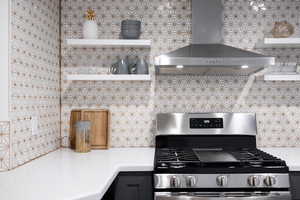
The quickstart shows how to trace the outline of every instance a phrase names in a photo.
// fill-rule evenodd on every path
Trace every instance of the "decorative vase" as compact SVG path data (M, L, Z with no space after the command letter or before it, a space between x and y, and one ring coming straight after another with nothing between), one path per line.
M96 16L95 12L91 9L88 9L86 16L86 20L83 26L83 35L84 39L97 39L98 37L98 26L96 20Z
M149 68L147 63L143 58L139 58L139 59L136 65L137 65L137 74L149 74Z
M83 28L83 37L86 39L97 39L98 37L98 26L96 22L97 21L92 20L88 20L84 23Z

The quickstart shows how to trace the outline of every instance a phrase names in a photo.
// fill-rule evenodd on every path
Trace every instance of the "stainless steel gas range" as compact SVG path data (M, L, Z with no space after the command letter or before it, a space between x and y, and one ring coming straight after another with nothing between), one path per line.
M154 184L155 200L254 200L272 200L274 199L287 200L291 199L288 168L284 161L257 149L256 144L256 137L257 131L255 114L247 113L167 113L167 114L157 114L157 130L155 159Z

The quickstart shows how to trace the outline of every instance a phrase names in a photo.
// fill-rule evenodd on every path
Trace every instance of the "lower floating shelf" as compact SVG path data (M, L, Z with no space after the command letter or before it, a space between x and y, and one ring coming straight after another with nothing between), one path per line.
M87 74L73 74L71 75L67 75L67 80L74 81L151 81L151 75L147 74L148 75L126 75L128 74L120 75L105 75Z
M300 81L300 73L293 72L285 73L281 72L283 73L276 72L278 73L266 74L264 76L264 80L267 81Z

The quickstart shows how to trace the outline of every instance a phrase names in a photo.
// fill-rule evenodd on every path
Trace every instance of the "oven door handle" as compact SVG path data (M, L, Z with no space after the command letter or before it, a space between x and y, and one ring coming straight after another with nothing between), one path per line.
M286 191L282 192L156 192L155 195L155 200L229 200L227 199L234 200L291 200L291 195L289 191Z

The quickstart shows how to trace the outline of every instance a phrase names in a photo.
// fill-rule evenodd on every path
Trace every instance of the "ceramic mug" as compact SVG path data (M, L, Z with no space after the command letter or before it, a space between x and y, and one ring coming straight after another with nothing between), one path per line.
M117 63L113 64L110 68L110 73L115 74L129 74L128 65L128 63L127 59L120 59Z
M136 63L130 63L128 67L129 73L132 74L137 74L137 67Z

